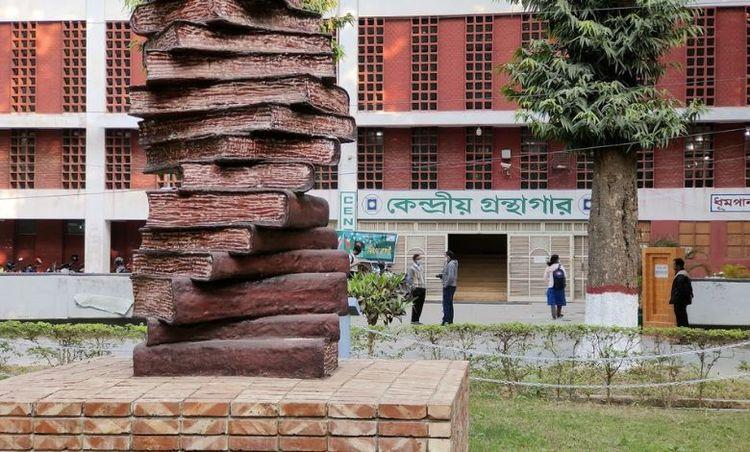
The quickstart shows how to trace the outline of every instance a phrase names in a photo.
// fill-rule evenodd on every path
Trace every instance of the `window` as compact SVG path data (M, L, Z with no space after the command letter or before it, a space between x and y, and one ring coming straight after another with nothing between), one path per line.
M129 105L129 100L128 91L131 79L130 63L131 57L130 53L131 33L129 24L126 22L107 22L107 51L106 55L107 79L107 107L109 112L127 112Z
M19 129L13 129L11 133L10 166L10 184L12 189L33 189L35 180L35 153L36 137L34 131Z
M359 25L359 107L360 111L383 111L384 75L384 58L383 54L384 32L384 18L359 18Z
M524 127L522 131L521 154L520 158L521 184L521 189L546 189L548 186L548 145L546 141L536 139L530 129Z
M679 222L679 245L696 251L696 257L701 258L707 258L710 254L710 222Z
M157 184L158 188L162 189L166 189L177 188L181 187L182 180L181 174L175 173L162 173L157 175Z
M492 109L493 89L492 85L493 69L492 63L493 41L493 16L467 16L466 21L466 93L466 109L472 110L485 109Z
M416 128L412 130L412 189L437 189L437 130L433 128Z
M85 189L86 185L86 134L85 130L74 129L76 130L63 130L62 180L63 188L68 189Z
M589 155L579 154L577 157L577 189L591 189L593 184L594 162L593 157Z
M703 8L694 11L694 25L702 29L702 33L695 37L688 38L686 48L687 55L686 66L686 101L701 100L707 106L714 105L715 89L715 8Z
M492 128L466 128L466 166L465 185L466 189L492 189L492 179L493 139ZM479 136L477 133L478 130L482 132Z
M739 221L735 222L727 222L727 258L738 259L745 259L750 258L750 221Z
M86 21L63 21L63 111L68 112L83 112L86 108Z
M106 130L106 189L129 189L131 180L131 163L132 153L131 148L132 136L130 131L116 130Z
M66 235L76 235L83 236L85 233L85 224L84 220L67 220L65 223L65 229Z
M334 190L338 189L338 165L332 166L315 166L315 189L320 190Z
M34 112L36 104L36 22L12 22L12 50L11 73L11 104L13 112Z
M642 247L646 247L650 245L651 239L651 221L639 221L637 226L637 230L639 242Z
M531 14L525 14L522 16L521 29L521 35L522 47L527 48L533 40L545 40L547 36L546 25L543 21L537 19Z
M412 110L437 110L438 44L438 19L434 17L412 18L412 98L411 102Z
M642 149L638 151L638 165L637 174L638 188L654 188L654 149Z
M384 178L383 174L384 156L384 132L380 129L373 129L361 128L358 132L358 187L361 189L383 189L383 184Z
M696 188L713 187L714 169L713 135L712 127L708 126L700 126L692 129L689 137L685 138L685 157L684 161L685 169L685 188Z

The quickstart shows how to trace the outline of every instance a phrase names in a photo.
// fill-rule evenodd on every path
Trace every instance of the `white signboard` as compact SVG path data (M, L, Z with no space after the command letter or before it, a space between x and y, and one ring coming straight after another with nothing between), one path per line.
M340 200L339 204L340 208L339 223L339 230L345 230L352 231L356 229L357 217L357 192L342 191L340 194Z
M669 276L669 269L668 265L662 264L656 264L655 267L654 274L655 272L655 278L662 279L667 279Z
M750 213L750 194L731 194L711 194L711 212L743 212Z
M359 218L363 220L369 219L422 220L436 219L448 220L587 220L590 207L590 192L573 190L485 191L468 190L464 191L435 191L414 190L410 191L359 191Z

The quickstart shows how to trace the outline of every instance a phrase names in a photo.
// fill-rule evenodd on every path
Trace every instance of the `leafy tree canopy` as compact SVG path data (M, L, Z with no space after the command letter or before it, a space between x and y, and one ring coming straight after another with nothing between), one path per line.
M529 124L535 134L541 138L562 142L571 147L617 146L627 150L664 146L671 139L684 134L687 127L704 109L700 104L692 103L683 110L678 110L678 102L667 93L653 86L667 69L662 58L671 48L682 44L687 37L696 35L701 31L693 25L693 13L686 6L687 0L643 0L621 1L597 0L510 0L521 5L538 19L546 23L547 40L534 40L525 48L519 49L504 69L510 76L510 82L504 89L505 94L519 104L518 118Z

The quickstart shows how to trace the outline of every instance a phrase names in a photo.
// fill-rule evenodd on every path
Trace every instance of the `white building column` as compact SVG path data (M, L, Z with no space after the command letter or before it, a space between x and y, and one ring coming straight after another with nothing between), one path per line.
M350 103L350 114L356 118L358 106L358 0L340 0L339 5L338 15L343 16L347 14L354 16L354 23L339 30L339 44L344 48L344 56L338 63L338 83L349 93ZM357 172L358 168L357 157L357 146L356 142L341 145L341 158L339 166L339 176L338 180L339 192L357 192Z
M85 250L85 272L90 273L108 273L110 269L110 226L105 217L105 179L106 167L105 144L106 130L97 119L102 117L106 111L106 27L104 2L87 1L87 67L86 142Z

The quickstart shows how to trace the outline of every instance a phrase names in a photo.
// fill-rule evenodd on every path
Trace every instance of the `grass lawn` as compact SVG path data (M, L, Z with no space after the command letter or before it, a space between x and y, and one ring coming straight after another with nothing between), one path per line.
M470 451L550 450L605 451L617 450L634 451L750 451L750 412L725 412L701 410L672 410L656 408L610 406L582 403L548 401L531 398L504 399L475 384L472 388L470 411L471 420Z

